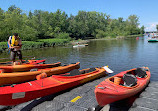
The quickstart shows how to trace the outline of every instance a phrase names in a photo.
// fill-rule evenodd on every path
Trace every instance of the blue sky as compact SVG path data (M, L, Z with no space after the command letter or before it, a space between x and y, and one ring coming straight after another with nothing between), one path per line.
M129 16L133 14L137 15L139 18L139 22L141 27L143 25L147 28L144 30L149 31L157 30L156 29L156 24L158 24L158 0L0 0L0 8L1 8L6 11L12 5L16 5L14 6L18 7L27 13L31 10L32 12L35 10L41 10L45 11L54 12L58 9L59 9L66 12L66 14L70 15L71 14L76 16L79 10L90 11L95 11L105 13L109 15L114 19L114 18L123 17L125 21L128 17Z

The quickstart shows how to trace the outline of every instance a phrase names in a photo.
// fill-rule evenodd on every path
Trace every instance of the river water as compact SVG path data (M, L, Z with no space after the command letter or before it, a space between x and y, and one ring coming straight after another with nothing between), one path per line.
M101 67L107 65L114 71L114 74L111 75L113 75L125 70L128 70L132 68L140 67L145 66L149 67L149 68L151 72L151 80L153 81L157 81L158 79L158 73L157 75L158 69L158 43L149 43L146 36L142 37L139 37L139 40L136 40L136 38L131 38L115 40L101 40L89 41L88 46L79 48L74 48L70 45L66 46L52 47L40 49L31 50L27 51L22 51L24 57L25 56L30 56L35 57L39 59L46 59L46 63L48 63L61 62L65 64L74 63L79 61L81 66L80 69L88 68L93 67ZM0 56L2 58L9 58L9 54L7 53L2 53Z

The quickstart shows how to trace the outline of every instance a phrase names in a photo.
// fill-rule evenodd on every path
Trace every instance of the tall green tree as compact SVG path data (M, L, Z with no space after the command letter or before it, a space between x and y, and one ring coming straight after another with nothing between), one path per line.
M130 35L144 33L144 27L143 25L140 29L138 26L139 26L139 18L135 15L131 15L125 20L121 17L117 18L119 19L114 19L110 18L110 15L105 14L107 13L102 13L94 11L89 12L83 11L79 11L77 15L72 15L68 16L65 12L58 9L56 12L51 12L39 10L35 10L34 12L29 11L29 14L24 13L23 10L22 10L14 5L11 5L8 9L7 11L3 11L0 7L0 41L7 41L8 37L13 33L15 32L19 33L23 40L32 41L36 41L37 39L52 38L69 38L69 35L71 38L80 39L84 39L88 37L100 38L109 36L114 37L124 35ZM158 27L157 25L157 29L158 31Z
M145 32L145 26L143 25L140 29L140 34L144 34Z
M139 32L138 29L139 31L138 25L139 27L139 18L135 15L130 15L127 20L127 24L125 25L127 25L127 29L128 29L131 35L136 34L140 33Z
M158 31L158 25L156 25L157 33Z
M16 33L20 32L21 29L23 25L22 20L23 19L21 15L22 10L13 6L9 7L7 12L5 12L4 16L5 16L3 20L3 28L1 28L2 32L4 33L2 37L0 38L3 38L4 42L5 41L8 39L9 35L10 35L15 32L18 32Z

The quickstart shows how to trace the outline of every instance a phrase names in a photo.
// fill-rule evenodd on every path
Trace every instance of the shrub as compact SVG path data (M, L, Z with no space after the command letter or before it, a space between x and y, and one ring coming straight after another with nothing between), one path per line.
M68 33L58 33L60 34L56 34L55 37L55 38L64 39L69 39L70 38Z
M107 36L107 33L102 30L96 29L97 35L96 33L96 38L103 38Z

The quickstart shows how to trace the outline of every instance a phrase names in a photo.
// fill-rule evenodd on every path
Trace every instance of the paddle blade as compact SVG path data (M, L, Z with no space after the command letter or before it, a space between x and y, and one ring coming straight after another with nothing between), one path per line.
M106 66L102 67L106 70L106 72L111 73L115 72L113 71L109 68Z

